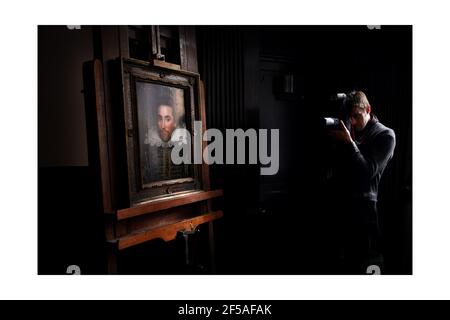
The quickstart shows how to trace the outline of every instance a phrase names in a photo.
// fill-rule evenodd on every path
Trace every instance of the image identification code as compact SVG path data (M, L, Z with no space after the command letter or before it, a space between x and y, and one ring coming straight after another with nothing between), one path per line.
M237 304L223 305L219 308L211 306L193 306L187 304L178 308L178 315L201 315L207 318L214 314L229 315L271 315L271 305L243 305Z

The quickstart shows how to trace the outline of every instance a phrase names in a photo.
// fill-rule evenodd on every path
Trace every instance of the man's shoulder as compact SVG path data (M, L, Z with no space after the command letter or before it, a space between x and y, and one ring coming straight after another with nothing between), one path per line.
M382 122L377 121L374 125L372 129L372 133L373 137L379 136L390 137L394 138L395 140L395 134L394 130L388 127L381 123Z

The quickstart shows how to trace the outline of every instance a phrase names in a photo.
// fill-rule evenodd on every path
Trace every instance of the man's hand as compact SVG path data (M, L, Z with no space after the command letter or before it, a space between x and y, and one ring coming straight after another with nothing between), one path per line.
M342 121L341 119L340 121L340 125L338 129L334 130L330 130L328 134L333 140L344 143L349 143L347 144L353 143L353 140L350 133Z

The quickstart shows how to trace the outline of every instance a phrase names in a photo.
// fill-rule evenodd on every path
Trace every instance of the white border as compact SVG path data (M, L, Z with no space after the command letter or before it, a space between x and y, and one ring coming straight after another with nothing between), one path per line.
M2 42L1 58L2 68L1 77L2 123L0 127L3 152L1 166L0 298L84 299L358 299L449 298L449 257L450 211L448 207L449 176L447 167L450 162L448 151L449 105L447 95L449 91L449 47L446 2L418 5L408 1L371 1L362 6L362 1L312 1L306 4L284 1L261 1L257 2L229 1L218 4L214 1L171 1L169 7L162 3L135 1L140 7L136 11L131 5L132 1L83 1L59 1L9 2L0 13L0 38ZM37 24L311 24L414 24L414 42L414 106L413 110L414 218L414 276L354 277L319 276L135 276L92 276L80 277L36 275L37 247L37 137ZM180 287L191 288L184 292Z

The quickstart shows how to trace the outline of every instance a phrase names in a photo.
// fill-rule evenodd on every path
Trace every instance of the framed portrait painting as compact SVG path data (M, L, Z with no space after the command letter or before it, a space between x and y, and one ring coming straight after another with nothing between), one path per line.
M194 121L200 121L199 100L199 78L198 74L182 71L161 68L142 61L130 59L122 59L123 104L124 110L125 133L129 199L130 205L134 205L157 198L171 196L181 193L201 189L201 169L198 165L181 163L177 164L172 159L172 152L177 143L189 144L189 148L192 148L190 133L194 125Z

